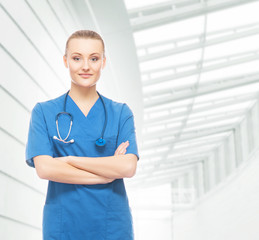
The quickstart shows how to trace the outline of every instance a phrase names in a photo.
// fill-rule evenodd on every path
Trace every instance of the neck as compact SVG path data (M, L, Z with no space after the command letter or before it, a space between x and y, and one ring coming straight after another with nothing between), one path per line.
M74 84L71 84L71 88L69 92L69 95L73 100L81 102L88 103L95 101L99 97L96 90L96 85L93 86L88 88L86 87L81 87Z

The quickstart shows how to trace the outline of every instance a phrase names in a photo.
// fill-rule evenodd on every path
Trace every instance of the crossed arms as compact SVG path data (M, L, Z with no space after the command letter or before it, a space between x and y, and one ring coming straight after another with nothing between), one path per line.
M37 174L40 178L58 182L74 184L103 184L111 182L116 179L127 177L132 177L135 175L137 163L137 156L134 154L126 154L126 149L130 144L126 142L118 146L115 152L114 156L102 157L82 157L72 156L60 157L54 158L48 155L41 155L34 157L34 162Z

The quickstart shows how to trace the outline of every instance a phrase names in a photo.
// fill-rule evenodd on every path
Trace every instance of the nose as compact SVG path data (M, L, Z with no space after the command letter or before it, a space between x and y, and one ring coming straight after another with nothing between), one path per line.
M83 70L88 70L89 68L89 64L87 60L84 60L83 63L83 67L82 65Z

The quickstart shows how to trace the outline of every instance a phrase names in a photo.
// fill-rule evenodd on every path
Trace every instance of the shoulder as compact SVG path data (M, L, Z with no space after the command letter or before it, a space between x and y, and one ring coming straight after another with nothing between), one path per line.
M127 120L133 117L133 113L127 103L115 101L106 97L105 98L102 94L101 96L102 96L107 110L110 118L113 120L117 119L115 120L122 123L121 124L125 123Z
M62 103L63 105L65 94L63 94L55 98L45 101L37 102L34 106L32 110L32 112L41 112L50 111L54 109L57 109Z
M128 105L127 103L115 101L102 95L101 95L103 99L105 104L109 110L113 112L122 116L122 117L126 115L126 116L130 116L133 115L132 111Z

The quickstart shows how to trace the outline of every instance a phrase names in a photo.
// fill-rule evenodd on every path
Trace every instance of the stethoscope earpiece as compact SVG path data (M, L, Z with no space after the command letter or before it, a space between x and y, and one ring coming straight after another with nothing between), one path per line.
M72 139L68 141L66 141L70 134L73 122L73 117L71 113L66 112L66 102L69 91L66 94L64 102L64 111L57 114L56 117L56 127L58 135L58 138L57 136L53 136L53 139L60 141L64 143L73 143L75 142L74 139ZM63 114L68 115L70 119L70 125L68 133L66 137L67 138L62 139L60 133L59 134L58 118ZM107 112L106 107L102 98L98 91L97 92L102 102L105 112L105 119L103 128L101 137L100 138L96 140L96 145L102 147L100 146L104 146L106 143L105 139L103 139L104 132L107 124Z
M53 136L53 139L57 140L59 139L55 136Z

